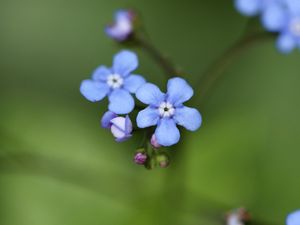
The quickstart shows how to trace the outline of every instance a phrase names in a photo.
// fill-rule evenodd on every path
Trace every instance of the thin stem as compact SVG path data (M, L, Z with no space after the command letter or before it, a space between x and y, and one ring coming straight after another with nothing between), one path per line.
M216 60L213 62L203 74L198 82L196 83L195 88L196 90L200 90L201 98L203 98L214 84L220 77L237 56L246 50L250 48L253 44L264 41L272 39L274 37L272 33L262 32L258 32L260 33L250 34L251 35L246 34L242 36L242 38L234 44L227 50Z
M133 38L136 43L149 54L158 65L160 65L163 70L165 74L167 79L179 74L180 73L176 68L172 62L166 57L151 43L149 39L148 39L144 37L146 36L141 33L136 33Z

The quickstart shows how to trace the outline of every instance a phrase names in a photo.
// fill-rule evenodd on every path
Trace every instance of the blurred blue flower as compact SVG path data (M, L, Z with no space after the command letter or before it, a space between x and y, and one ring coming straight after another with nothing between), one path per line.
M285 0L235 0L235 6L238 11L243 14L247 16L255 16L261 13L262 13L270 7L276 6L276 5L280 4L280 3Z
M284 11L283 16L277 16L274 20L278 21L278 30L280 33L279 37L277 41L277 46L279 50L283 53L289 53L295 48L300 48L300 1L298 0L286 0L287 5L288 9Z
M134 107L134 100L130 93L135 93L140 86L145 83L145 79L139 75L134 75L130 73L138 67L138 60L136 54L132 52L124 50L120 52L114 56L113 64L112 68L108 68L104 66L101 66L96 69L92 75L92 79L82 81L80 88L80 91L84 97L90 101L94 102L102 100L106 96L108 96L109 102L109 110L117 114L126 114L132 111Z
M286 222L287 225L300 225L300 210L299 210L297 211L296 211L288 215Z
M125 117L117 117L110 120L111 124L111 128L110 128L113 135L116 139L117 142L121 142L125 141L131 137L133 135L131 135L133 128L132 123L128 115Z
M118 10L115 14L115 20L113 24L105 28L105 31L108 36L118 41L124 41L132 34L133 30L133 22L135 17L135 13L133 11L129 10Z
M146 83L137 90L136 97L142 102L149 105L147 108L139 112L137 118L137 125L139 128L143 128L157 125L155 132L157 143L163 146L170 146L177 143L180 138L180 134L176 124L180 125L191 131L195 131L200 127L202 120L200 113L196 109L184 106L183 103L189 100L193 95L193 90L185 80L181 78L173 78L168 81L166 94L162 93L158 87L150 83Z
M235 4L237 9L243 14L248 16L259 15L261 16L262 23L266 30L279 33L279 37L277 41L277 47L280 52L285 53L289 53L295 48L300 48L300 0L235 0Z

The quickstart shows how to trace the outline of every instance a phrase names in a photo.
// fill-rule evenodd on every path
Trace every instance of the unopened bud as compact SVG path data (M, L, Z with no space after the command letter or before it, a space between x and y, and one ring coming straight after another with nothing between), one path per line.
M131 137L131 133L133 129L132 127L132 123L128 115L125 117L117 117L113 119L110 121L112 125L111 126L111 131L117 142L121 142L126 140Z
M248 222L250 221L251 217L249 213L246 209L242 208L241 208L234 210L227 214L226 220L226 224L229 225L244 225Z
M148 157L147 156L145 153L137 152L135 156L134 157L134 162L139 165L144 165L147 160Z
M168 167L169 163L169 157L165 154L160 154L156 156L156 160L158 164L161 168L165 168Z
M132 34L133 34L135 25L135 20L137 19L137 15L133 10L129 10L123 9L125 10L118 10L115 14L115 20L112 25L106 27L105 30L106 34L113 39L119 42L123 42L128 40Z
M107 111L103 116L101 120L101 125L103 128L110 129L112 124L111 121L113 119L117 117L118 116L114 113L110 111Z
M161 146L157 141L155 134L153 134L150 141L151 145L155 148L160 148Z

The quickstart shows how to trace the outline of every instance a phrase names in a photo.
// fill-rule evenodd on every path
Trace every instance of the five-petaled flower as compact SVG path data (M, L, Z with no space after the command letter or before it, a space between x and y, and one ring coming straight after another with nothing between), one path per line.
M193 90L184 79L175 77L169 80L167 86L167 94L162 93L156 85L149 83L143 85L136 91L136 97L142 102L149 105L148 107L138 113L137 120L137 126L140 128L144 128L157 125L155 132L155 136L159 145L170 146L176 144L180 138L180 134L176 124L180 125L191 131L195 131L200 127L202 120L200 113L196 109L184 106L183 103L189 100L193 95Z
M129 37L133 32L133 24L135 17L136 17L134 12L130 10L118 10L115 14L115 20L113 24L105 28L105 31L108 36L120 42L127 40Z
M289 225L300 225L300 210L296 211L292 213L287 216L286 224Z
M96 69L92 75L92 79L85 80L81 83L80 90L83 96L90 101L94 102L102 100L107 95L109 99L109 110L117 114L126 114L132 111L134 107L134 100L130 93L135 93L140 86L145 83L145 79L139 75L134 75L130 73L138 67L138 59L135 53L125 50L123 50L114 56L113 64L112 68L108 68L104 66L101 66Z

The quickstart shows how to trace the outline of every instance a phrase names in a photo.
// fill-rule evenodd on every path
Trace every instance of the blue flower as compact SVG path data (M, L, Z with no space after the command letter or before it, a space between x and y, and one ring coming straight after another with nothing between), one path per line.
M286 222L287 225L300 225L300 210L297 211L292 213L288 215Z
M101 66L96 69L92 75L92 79L84 80L81 84L80 91L84 97L90 101L94 102L102 100L106 96L108 96L109 102L109 110L117 114L126 114L132 111L134 107L134 100L130 93L135 93L140 86L146 82L143 77L139 75L134 75L130 73L138 67L138 60L136 54L132 52L123 50L114 56L113 64L112 68L108 68L104 66Z
M116 40L117 41L125 41L133 32L133 22L135 17L135 13L133 11L127 10L120 10L115 13L115 19L114 24L105 28L105 31L108 36Z
M177 143L180 138L180 134L176 124L180 125L191 131L195 131L200 127L202 120L200 113L196 109L184 106L183 103L189 100L193 95L193 90L185 80L181 78L173 78L168 81L166 94L162 93L158 87L150 83L146 83L137 90L136 97L142 102L149 105L148 107L138 113L137 120L137 127L142 128L158 125L155 131L155 136L159 145L170 146Z
M285 53L289 53L295 48L300 48L300 0L235 0L235 4L237 9L242 13L246 15L251 16L261 14L261 18L263 26L269 31L279 33L279 37L277 41L277 47L280 52Z
M283 53L289 53L295 48L300 48L300 1L298 0L286 0L288 8L289 9L284 11L283 16L277 16L277 17L273 19L276 20L278 24L278 30L280 34L278 39L277 42L277 46L279 50Z
M238 11L243 14L247 16L255 16L261 13L264 13L265 10L268 10L269 7L271 7L275 6L279 4L285 0L235 0L235 6Z

